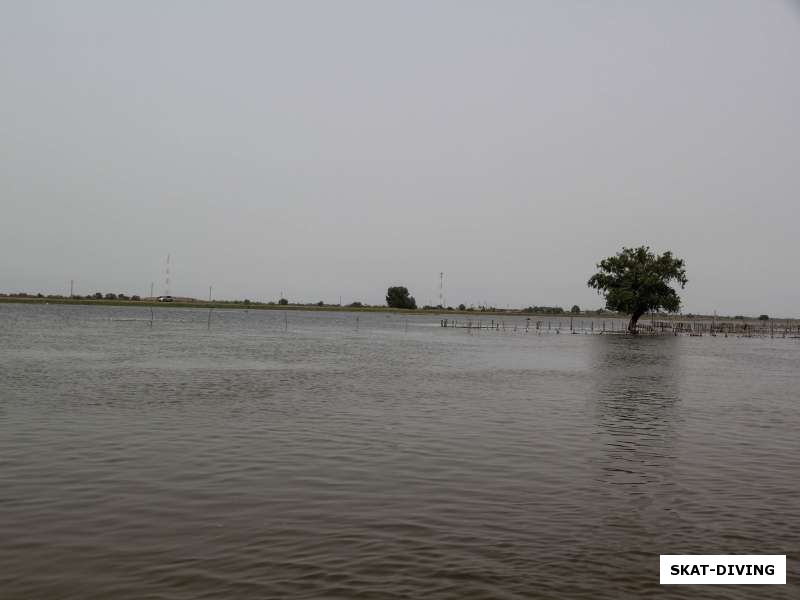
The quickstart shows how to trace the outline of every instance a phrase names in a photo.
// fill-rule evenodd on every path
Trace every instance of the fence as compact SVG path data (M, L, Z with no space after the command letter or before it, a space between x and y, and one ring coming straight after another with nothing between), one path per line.
M727 336L741 337L800 338L800 323L793 321L749 321L727 320L715 321L695 320L666 320L645 319L638 321L636 329L638 334L647 335ZM628 334L628 321L621 319L591 319L583 317L572 317L556 319L540 319L528 318L523 321L519 319L452 319L448 318L439 320L441 327L471 330L486 330L525 333L550 334Z

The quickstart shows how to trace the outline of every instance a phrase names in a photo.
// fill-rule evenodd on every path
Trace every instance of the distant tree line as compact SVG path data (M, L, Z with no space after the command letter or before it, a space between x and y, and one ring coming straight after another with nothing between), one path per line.
M521 310L523 312L527 313L546 314L564 314L565 310L561 307L549 306L530 306Z
M354 301L347 304L327 303L322 300L310 303L291 302L283 296L277 300L263 301L250 300L249 298L228 300L214 299L212 304L229 305L262 306L278 306L352 308L379 308L387 306L391 308L417 309L428 311L501 312L517 312L518 309L506 309L488 305L473 306L462 303L456 306L431 305L417 306L416 301L405 286L393 286L387 289L386 305L374 305L360 301ZM0 297L61 300L124 301L142 301L142 296L134 294L97 292L86 295L69 295L16 292L17 293L0 293ZM561 307L531 306L521 310L526 313L551 314L563 314L567 312ZM175 298L176 301L187 303L204 303L207 301L190 298ZM570 311L577 314L581 310L575 304Z
M18 293L0 293L0 297L23 298L33 298L63 300L71 299L80 300L118 300L141 301L140 295L128 295L124 293L105 293L97 292L93 294L85 295L73 294L73 296L57 294L49 294L17 292Z
M353 301L348 304L326 303L322 300L310 303L291 302L283 296L276 301L253 301L249 299L213 300L214 304L254 306L276 306L350 308L358 309L379 308L385 307L407 309L418 309L416 302L406 286L392 286L387 289L386 305L373 305L360 301ZM620 307L616 310L602 309L582 311L577 303L567 311L561 306L531 306L521 309L507 309L486 305L477 306L460 303L457 307L438 305L423 305L420 310L429 311L447 311L507 313L521 313L547 315L613 315L627 312ZM19 292L11 293L0 293L0 298L12 298L66 300L117 301L141 302L142 296L135 294L96 292L88 295L68 295ZM679 270L683 262L676 261L667 253L666 257L656 257L667 264L667 277L677 278L680 284L683 272L675 276L676 264ZM642 253L644 262L648 264L654 260L646 247L620 253L628 261ZM739 321L754 319L770 321L769 315L762 314L757 317L738 315L731 318ZM176 298L177 301L187 303L205 303L205 301L188 298ZM663 305L655 306L649 312L662 315ZM672 305L665 312L673 312L676 306ZM690 313L683 316L690 319L696 316ZM609 289L619 292L609 285ZM615 280L609 280L615 285Z

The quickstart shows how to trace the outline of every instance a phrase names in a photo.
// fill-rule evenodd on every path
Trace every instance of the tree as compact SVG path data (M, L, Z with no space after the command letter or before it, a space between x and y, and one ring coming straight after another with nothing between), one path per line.
M767 321L769 320L769 316L765 314L761 314L758 318L758 320L763 321Z
M611 310L631 314L628 330L630 334L636 334L636 325L640 317L649 311L662 310L669 312L677 312L680 307L680 298L670 283L674 281L683 289L687 282L684 261L673 256L670 250L658 256L647 245L636 248L624 248L617 255L604 259L597 264L598 272L589 279L587 285L605 296L606 307Z
M410 296L408 289L403 286L388 287L386 298L387 305L392 308L411 309L416 309L417 307L414 297Z
M578 314L582 311L580 311L580 307L577 305L573 305L571 309L571 313L574 314Z
M460 305L459 303L458 310L461 311L465 311L466 309L466 308L465 304L461 303Z
M278 302L279 305L285 306L289 304L288 300L285 298L280 298Z

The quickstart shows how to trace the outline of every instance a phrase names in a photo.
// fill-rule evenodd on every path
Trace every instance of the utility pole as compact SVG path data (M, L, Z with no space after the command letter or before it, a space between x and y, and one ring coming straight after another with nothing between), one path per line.
M155 283L151 282L150 287L150 298L153 298L154 290L154 284Z
M73 298L74 294L74 280L70 280L70 292L69 297L72 298Z
M209 296L208 298L209 304L212 300L212 290L213 286L211 284L209 287Z
M165 276L165 288L164 295L169 297L170 293L171 276L170 267L170 259L172 255L168 254L166 259Z
M440 271L440 279L439 300L439 304L443 309L444 307L443 290L443 279L444 273Z

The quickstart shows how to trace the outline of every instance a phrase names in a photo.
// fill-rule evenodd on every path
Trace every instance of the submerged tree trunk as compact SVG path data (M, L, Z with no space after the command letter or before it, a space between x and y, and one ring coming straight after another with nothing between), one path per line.
M640 318L644 313L643 311L635 311L631 316L628 328L628 332L632 335L636 335L638 333L637 328L637 323Z

